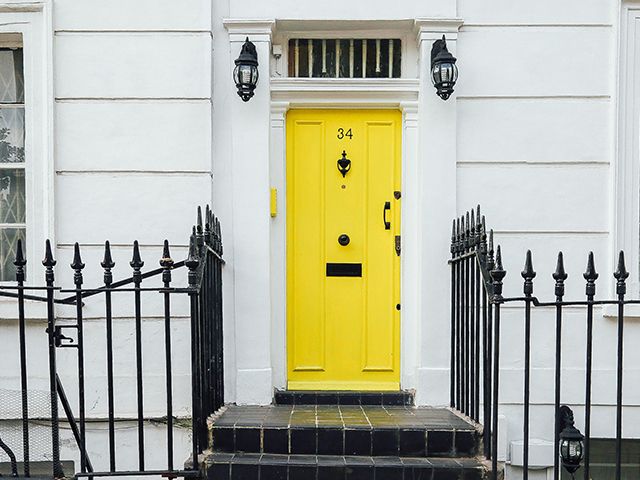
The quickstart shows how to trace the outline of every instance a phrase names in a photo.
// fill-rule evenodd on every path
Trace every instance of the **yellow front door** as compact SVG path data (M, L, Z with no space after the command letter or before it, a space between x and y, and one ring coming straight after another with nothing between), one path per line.
M393 110L291 110L287 117L287 319L288 388L304 390L399 390L400 357L400 215L401 113Z

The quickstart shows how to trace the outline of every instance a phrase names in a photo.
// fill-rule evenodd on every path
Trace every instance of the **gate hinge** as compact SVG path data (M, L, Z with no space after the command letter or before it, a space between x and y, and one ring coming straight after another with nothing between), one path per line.
M395 238L395 251L398 257L401 253L401 237L400 235L396 235Z

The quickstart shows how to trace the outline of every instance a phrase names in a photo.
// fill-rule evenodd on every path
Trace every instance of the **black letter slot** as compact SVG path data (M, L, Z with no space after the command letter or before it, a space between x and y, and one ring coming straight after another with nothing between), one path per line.
M326 263L326 277L362 277L362 263Z

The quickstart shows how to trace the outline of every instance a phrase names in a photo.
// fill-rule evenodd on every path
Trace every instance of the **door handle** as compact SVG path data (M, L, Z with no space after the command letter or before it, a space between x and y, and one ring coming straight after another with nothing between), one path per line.
M384 203L383 214L383 221L385 229L386 230L390 230L391 226L391 224L387 219L386 215L388 210L389 212L391 208L391 203L388 201Z

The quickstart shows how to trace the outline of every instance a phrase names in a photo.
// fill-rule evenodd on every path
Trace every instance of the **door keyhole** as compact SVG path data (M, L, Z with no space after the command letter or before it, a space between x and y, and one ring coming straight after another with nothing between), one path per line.
M350 242L350 237L346 234L341 234L338 238L338 243L342 246L347 246Z

